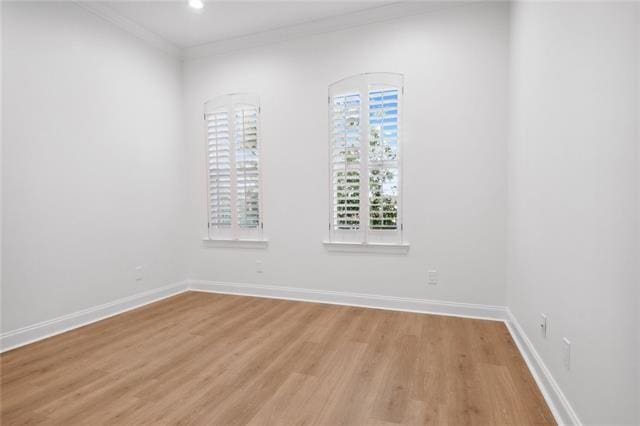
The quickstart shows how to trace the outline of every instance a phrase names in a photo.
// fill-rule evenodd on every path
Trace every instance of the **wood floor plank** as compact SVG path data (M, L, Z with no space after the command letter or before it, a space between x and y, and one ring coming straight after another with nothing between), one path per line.
M415 365L417 360L419 339L417 327L419 323L415 321L416 314L404 313L397 313L398 321L396 326L391 334L391 342L389 355L390 361L387 365L385 378L380 387L374 406L373 418L399 424L403 422L410 396L410 383L415 370Z
M274 394L270 397L256 414L247 424L252 426L275 425L280 425L285 426L297 424L297 415L301 406L308 404L318 386L320 379L316 377L297 373L291 373Z
M188 292L0 355L0 423L4 425L35 424L57 425L92 424L122 424L293 425L302 424L333 425L508 424L554 424L553 417L504 324L499 322L239 296Z
M353 370L349 373L348 382L340 391L332 390L333 398L339 402L334 409L321 413L319 423L324 424L342 425L365 424L370 415L371 408L377 395L376 390L380 388L390 360L388 352L391 342L388 337L392 330L394 324L392 320L396 317L388 312L377 310L366 310L364 317L372 326L373 338L367 341L358 341L367 344L365 352Z

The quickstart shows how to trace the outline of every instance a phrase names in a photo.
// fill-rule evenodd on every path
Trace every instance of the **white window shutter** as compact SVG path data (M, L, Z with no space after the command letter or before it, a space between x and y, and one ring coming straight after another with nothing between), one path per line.
M211 112L205 115L207 130L207 164L209 191L209 220L210 226L222 228L231 228L231 178L230 155L230 140L229 117L227 111L223 109Z
M401 189L401 108L403 92L403 75L386 73L356 75L330 85L329 92L330 190L330 219L329 228L331 241L358 242L367 243L402 242Z
M208 219L209 239L262 239L262 219L260 167L259 118L260 108L257 96L246 94L233 94L219 97L205 103L205 113L207 148L208 193Z
M356 230L360 228L360 212L361 132L360 128L361 108L360 96L358 93L333 96L331 110L331 139L332 219L333 226L338 230Z
M235 119L235 145L236 195L236 205L239 227L248 229L260 227L259 190L260 183L259 175L258 136L257 132L258 110L257 105L236 105L234 109Z
M399 180L399 107L399 88L381 86L383 87L370 87L368 92L369 146L368 154L369 174L369 226L371 230L397 230L399 225L398 220Z

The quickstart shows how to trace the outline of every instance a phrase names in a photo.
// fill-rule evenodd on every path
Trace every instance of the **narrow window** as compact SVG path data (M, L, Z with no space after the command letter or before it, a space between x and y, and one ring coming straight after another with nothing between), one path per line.
M259 104L257 96L245 94L233 94L219 97L205 103L205 112L208 195L208 226L210 239L262 239L262 220L259 153Z
M330 240L338 242L388 243L402 242L401 201L401 103L403 92L403 76L398 74L376 73L353 76L333 84L329 88L330 189L331 198L330 227Z

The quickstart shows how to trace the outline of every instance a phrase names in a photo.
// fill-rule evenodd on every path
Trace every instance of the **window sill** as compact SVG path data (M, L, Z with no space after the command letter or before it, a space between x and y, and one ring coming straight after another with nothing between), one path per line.
M236 248L259 249L266 249L268 246L268 240L264 239L215 239L203 238L203 246L209 248Z
M323 241L323 244L328 251L332 252L355 253L391 254L404 255L408 253L410 246L408 243L370 243L348 242L343 242Z

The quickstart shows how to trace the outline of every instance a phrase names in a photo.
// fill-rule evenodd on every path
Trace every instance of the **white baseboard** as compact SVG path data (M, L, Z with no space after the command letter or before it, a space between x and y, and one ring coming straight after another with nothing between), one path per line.
M197 280L189 280L190 290L196 291L240 295L322 303L411 312L503 321L507 319L506 307L498 306L427 300L421 299L343 292L265 285L231 283Z
M134 295L91 308L9 332L0 334L0 353L75 329L107 318L190 290L195 291L323 303L370 308L504 321L553 414L559 424L581 425L579 418L515 317L507 307L397 297L266 285L229 283L198 280L188 280Z
M516 344L553 414L558 424L569 425L583 425L567 398L565 396L542 359L535 349L532 343L509 308L507 308L507 319L505 322Z
M188 291L188 283L184 281L130 296L111 302L39 323L19 329L0 334L0 353L22 346L96 322L104 319L183 292Z

